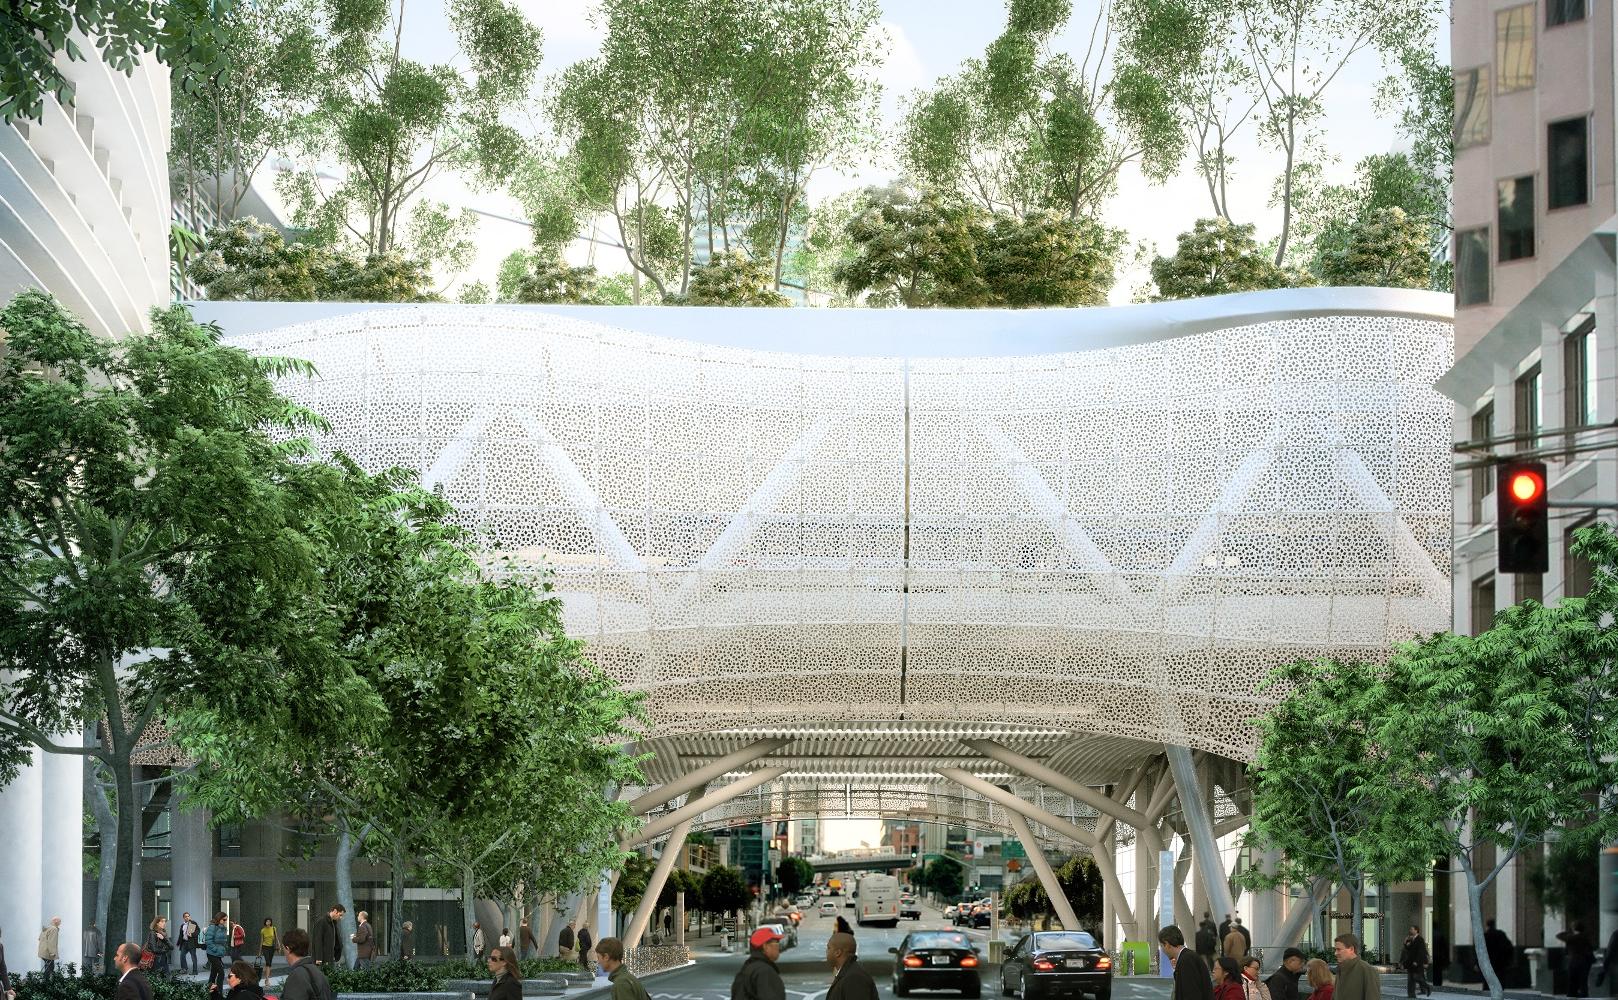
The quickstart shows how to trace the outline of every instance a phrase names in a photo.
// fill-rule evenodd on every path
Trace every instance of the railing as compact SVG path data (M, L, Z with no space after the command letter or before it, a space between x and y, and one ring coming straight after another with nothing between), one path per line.
M625 963L636 977L640 977L653 973L683 966L691 962L689 948L683 945L651 945L630 949L625 958Z

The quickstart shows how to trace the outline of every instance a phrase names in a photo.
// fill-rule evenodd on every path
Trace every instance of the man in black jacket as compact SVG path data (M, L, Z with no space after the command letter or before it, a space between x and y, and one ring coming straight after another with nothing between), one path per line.
M1213 1000L1211 971L1194 950L1186 948L1183 934L1179 927L1171 924L1161 929L1158 935L1159 943L1173 964L1173 979L1171 1000Z
M776 964L779 957L781 933L767 926L754 931L749 940L750 949L749 956L733 980L730 1000L786 1000L784 982Z
M289 969L282 987L281 1000L334 1000L334 992L324 972L314 960L309 957L311 943L309 935L300 928L295 927L286 931L281 938L282 947Z
M825 1000L878 1000L878 991L871 975L860 964L856 956L857 946L853 934L835 933L828 940L826 956L835 971L834 979L828 988Z
M1400 956L1400 964L1407 970L1407 997L1414 998L1419 994L1430 997L1432 990L1426 979L1426 967L1431 964L1431 957L1426 943L1417 925L1411 925Z
M1305 968L1306 958L1302 951L1294 947L1285 949L1281 966L1265 980L1271 1000L1299 1000L1300 992L1298 986L1298 982Z
M309 934L311 940L309 954L317 965L338 965L342 954L340 921L347 909L340 904L333 904L325 915L315 920Z
M115 1000L152 1000L153 993L150 985L139 968L141 957L141 949L130 941L119 945L114 958L115 968L121 973L115 993Z

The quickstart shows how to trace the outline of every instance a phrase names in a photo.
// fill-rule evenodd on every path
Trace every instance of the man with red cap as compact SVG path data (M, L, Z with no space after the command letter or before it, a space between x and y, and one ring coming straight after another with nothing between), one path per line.
M749 940L750 949L748 958L733 981L731 991L731 1000L785 1000L784 982L776 966L780 952L781 933L767 926L754 931Z

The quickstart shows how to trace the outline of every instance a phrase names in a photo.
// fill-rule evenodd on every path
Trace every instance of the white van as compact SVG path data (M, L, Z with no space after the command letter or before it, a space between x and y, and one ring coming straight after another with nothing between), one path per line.
M899 888L897 879L890 875L864 875L858 881L855 892L857 904L858 923L862 926L871 925L890 927L896 927L899 919Z

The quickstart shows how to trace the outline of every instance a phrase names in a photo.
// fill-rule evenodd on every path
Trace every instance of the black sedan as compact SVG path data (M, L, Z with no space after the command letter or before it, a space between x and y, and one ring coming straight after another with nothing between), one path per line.
M1042 1000L1055 997L1077 997L1087 994L1099 1000L1110 1000L1113 968L1111 958L1091 934L1081 932L1037 932L1023 937L1005 954L1001 968L1001 991L1004 996L1017 996L1024 1000Z
M888 949L896 956L893 977L893 992L896 997L908 997L916 989L958 991L963 997L976 998L981 996L980 957L965 933L945 930L911 932L906 936L898 947Z

